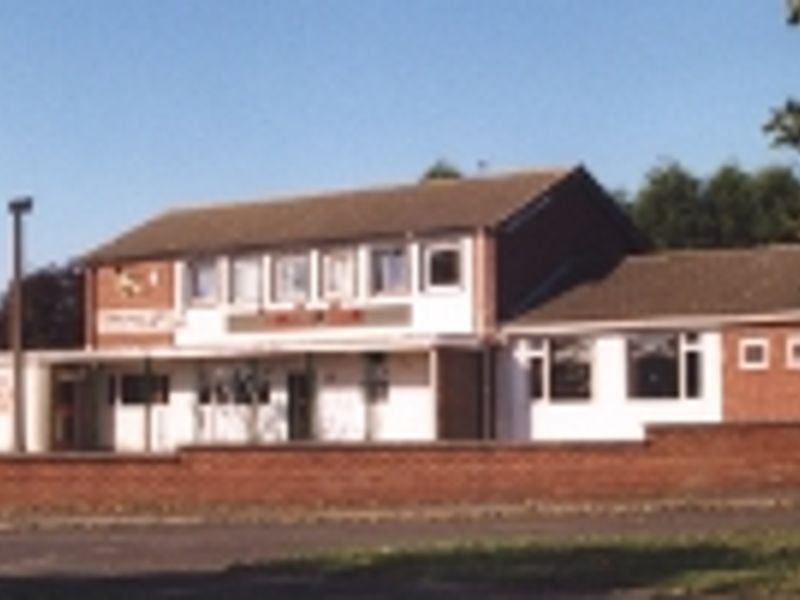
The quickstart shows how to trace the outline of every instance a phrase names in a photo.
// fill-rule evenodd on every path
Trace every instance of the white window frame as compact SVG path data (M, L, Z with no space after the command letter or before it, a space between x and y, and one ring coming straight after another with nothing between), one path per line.
M441 241L439 242L431 242L423 244L422 257L422 289L427 292L450 292L459 291L463 288L464 272L464 254L462 244L457 241ZM457 256L457 281L453 283L443 284L436 284L432 282L432 259L436 252L455 252Z
M309 301L311 297L311 279L312 275L311 262L311 258L309 252L295 252L274 255L272 259L272 301L276 304L291 304L304 303ZM296 290L285 290L281 276L282 264L291 261L303 261L306 266L305 289L300 293Z
M230 303L235 306L260 306L263 299L263 257L259 254L240 254L229 257L229 276L228 295ZM248 264L252 267L255 267L256 277L255 287L256 293L256 298L245 298L238 295L237 282L237 275L240 271L237 268L237 264L242 265Z
M740 370L755 371L768 369L770 362L769 350L770 350L768 337L748 337L738 340L738 365ZM747 348L756 346L761 347L763 351L763 360L754 363L747 361Z
M706 356L703 346L703 336L701 331L662 331L642 331L626 336L625 343L626 394L627 400L635 402L640 401L647 403L685 401L691 402L703 399L706 382L705 369ZM630 342L639 336L646 336L649 335L673 335L677 337L676 359L677 363L677 396L637 396L631 395L629 375L630 375ZM699 357L699 371L698 394L690 396L688 392L689 382L686 366L687 355L691 353L697 353Z
M792 348L800 345L800 332L787 336L785 349L786 361L786 368L794 370L800 369L800 355L796 358Z
M213 257L196 257L185 261L185 277L186 297L188 305L193 306L207 306L215 304L219 301L220 295L221 275L219 265L219 261ZM197 282L196 275L198 267L210 267L213 274L213 279L212 288L207 295L197 295Z
M369 286L368 288L370 297L400 297L409 295L411 292L412 276L411 271L411 254L408 245L399 242L395 243L378 244L370 246L368 252L368 276ZM377 290L375 278L375 258L378 253L397 249L401 250L404 261L405 274L402 288L385 290Z
M333 248L321 251L319 255L320 266L319 270L320 274L320 298L327 300L350 300L356 298L358 291L358 256L355 248ZM345 257L349 264L349 271L347 278L345 289L334 290L330 284L332 282L331 275L331 261Z
M532 359L540 359L542 368L541 381L542 396L537 398L532 397L528 388L527 395L529 401L556 405L577 404L586 405L594 402L596 398L597 387L596 382L596 338L589 336L574 336L568 335L543 338L532 338L525 353L525 362L527 374L526 381L529 387L531 378L530 369ZM552 340L560 338L574 338L587 341L590 345L589 374L589 393L587 397L553 397L552 354Z

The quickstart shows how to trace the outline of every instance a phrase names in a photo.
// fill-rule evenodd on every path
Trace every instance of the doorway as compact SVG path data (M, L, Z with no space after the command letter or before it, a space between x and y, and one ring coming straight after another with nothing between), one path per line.
M54 375L51 414L51 423L50 446L54 451L87 450L96 450L101 448L99 427L100 410L96 387L99 380L97 374L93 369L76 368L58 369Z
M313 439L313 403L310 377L308 373L288 373L287 378L288 412L288 428L289 440L308 440Z

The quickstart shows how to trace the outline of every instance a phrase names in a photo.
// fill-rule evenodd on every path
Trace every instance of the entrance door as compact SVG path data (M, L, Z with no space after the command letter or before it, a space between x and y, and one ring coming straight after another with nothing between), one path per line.
M91 450L100 448L100 421L97 391L96 387L99 380L95 372L76 369L57 372L54 379L54 392L52 396L51 423L51 447L55 450Z
M311 388L309 375L305 373L288 373L287 378L289 440L308 440L313 438L313 422Z
M56 386L56 392L53 398L52 421L52 446L54 450L75 450L79 448L78 437L78 400L80 396L79 383L75 381L57 381Z

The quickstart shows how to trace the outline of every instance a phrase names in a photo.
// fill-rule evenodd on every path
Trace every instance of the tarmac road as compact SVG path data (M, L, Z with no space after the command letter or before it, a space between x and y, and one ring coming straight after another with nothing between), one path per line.
M334 549L415 545L439 542L486 541L515 538L569 539L577 537L622 534L693 534L723 532L755 532L800 530L800 505L751 504L659 509L594 510L563 513L530 511L502 516L473 515L468 518L388 519L377 521L325 521L293 524L201 523L186 525L168 524L67 526L12 529L0 532L0 598L98 597L156 598L374 597L376 590L321 590L308 581L263 579L256 569L247 569L245 565ZM418 590L414 597L439 597L448 590ZM381 597L406 597L409 591L384 590Z

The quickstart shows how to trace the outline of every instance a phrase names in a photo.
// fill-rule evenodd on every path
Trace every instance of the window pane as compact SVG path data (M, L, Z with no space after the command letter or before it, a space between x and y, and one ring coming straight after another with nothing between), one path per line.
M217 295L217 269L216 261L212 259L199 259L188 262L187 266L188 288L189 299L193 301L213 301Z
M137 405L141 405L149 403L156 404L168 402L169 392L169 378L164 375L126 374L121 377L121 400L123 404Z
M788 365L792 367L796 367L800 366L800 340L794 340L794 339L789 342L788 357Z
M678 335L666 334L654 334L652 335L642 335L628 340L629 397L644 399L653 398L678 398L679 394L678 383Z
M532 357L529 362L529 397L532 399L541 399L544 393L543 369L544 365L542 357Z
M697 351L693 350L685 352L684 357L685 362L684 366L686 393L687 398L696 399L702 395L701 382L701 375L702 361L701 354Z
M408 289L408 262L406 253L403 247L381 248L372 251L371 260L372 289L373 293L405 293Z
M748 365L763 365L766 361L766 347L760 343L746 343L744 349L744 362Z
M260 302L262 285L261 274L261 266L262 262L260 257L253 256L251 257L237 257L231 261L231 300L236 303L256 304Z
M377 402L387 400L389 395L389 388L390 384L389 379L388 363L386 355L381 353L370 353L365 356L365 362L364 366L365 370L364 376L365 394L367 402Z
M349 251L340 251L325 254L323 258L323 293L326 298L349 298L355 296L355 260L353 252Z
M592 345L590 340L574 338L560 338L551 340L550 365L550 383L552 399L588 399L591 395L591 355Z
M428 275L428 285L433 286L451 286L458 285L460 281L460 252L455 248L448 248L446 249L431 250L429 254Z
M277 257L275 261L275 299L280 302L293 302L307 300L309 293L310 281L309 260L307 254Z

